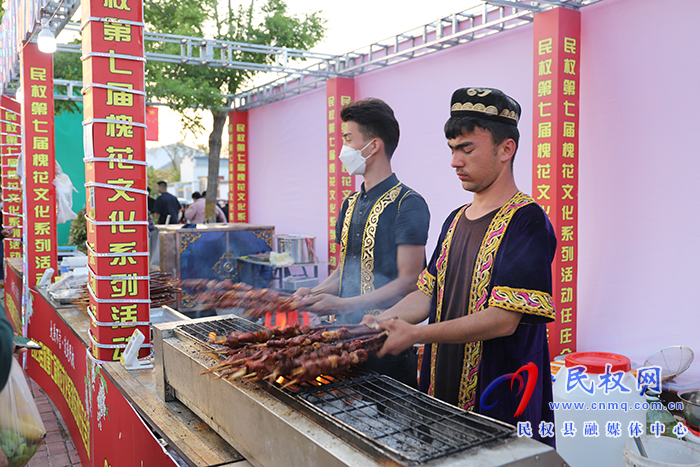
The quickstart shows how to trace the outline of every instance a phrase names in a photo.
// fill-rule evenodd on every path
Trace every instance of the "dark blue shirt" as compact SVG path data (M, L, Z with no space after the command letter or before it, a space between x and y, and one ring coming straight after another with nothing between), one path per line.
M158 224L161 225L166 223L167 216L170 215L170 224L177 224L179 221L179 214L181 207L179 202L175 196L167 192L164 192L156 199L154 212L159 214Z
M397 258L397 246L403 244L425 245L427 241L430 217L428 206L421 195L399 182L395 174L392 175L367 191L363 183L360 191L349 196L343 203L340 215L336 224L336 243L341 244L341 278L340 297L352 297L365 294L384 286L398 277ZM359 323L366 312L371 312L376 310L366 310L338 316L339 321L345 323ZM343 241L347 245L343 254ZM352 211L348 219L348 212L351 207ZM347 238L342 234L345 229Z

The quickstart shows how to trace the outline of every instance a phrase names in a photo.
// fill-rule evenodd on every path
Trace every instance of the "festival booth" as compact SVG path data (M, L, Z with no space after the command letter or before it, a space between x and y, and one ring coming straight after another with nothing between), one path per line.
M348 175L338 158L342 144L341 106L352 100L376 96L390 104L401 126L401 140L391 163L400 180L424 196L432 213L427 255L431 254L444 218L471 198L455 177L442 127L449 115L450 94L466 86L500 88L521 103L520 142L513 172L521 192L530 193L548 214L558 236L558 249L553 269L556 321L547 327L552 358L580 351L602 351L625 355L641 366L646 355L663 346L697 343L698 318L688 313L684 291L693 290L693 268L700 254L682 241L670 241L668 226L699 206L686 187L700 163L693 155L690 109L700 94L687 78L695 75L694 47L700 36L693 24L699 7L691 0L664 4L653 0L556 1L526 2L498 0L314 66L324 72L302 76L290 72L278 81L238 95L229 117L229 225L218 230L164 229L161 235L161 265L180 279L241 282L244 274L286 281L252 253L273 250L274 232L308 232L317 238L313 247L312 278L321 280L339 264L334 227L344 198L359 188L362 179ZM177 305L155 308L150 286L145 151L146 112L144 34L141 0L82 0L84 157L86 177L89 292L88 312L54 301L39 284L46 269L58 270L54 189L53 82L51 55L39 51L23 18L41 19L48 6L13 0L2 23L3 53L2 152L3 227L13 231L4 241L6 314L18 333L34 338L43 347L26 355L26 370L60 410L84 466L133 465L243 466L248 465L454 465L469 462L479 465L562 465L562 458L552 449L490 419L466 420L463 411L383 379L352 375L348 384L325 392L296 393L276 385L200 376L212 366L206 339L233 331L258 331L260 326L232 315L190 319L182 313L196 302L197 282L190 282ZM373 397L383 397L367 424L391 422L391 438L353 426L352 416L321 405L339 395L345 410L356 393L371 390L351 384L371 378ZM395 427L409 416L401 405L430 408L418 414L423 423L405 438L394 438ZM134 335L144 339L121 357ZM21 82L23 101L10 96ZM266 325L289 322L287 312ZM217 260L209 267L209 249L217 250ZM202 235L218 238L214 248ZM319 388L338 381L319 379ZM55 20L73 13L61 10ZM688 372L700 373L698 362Z

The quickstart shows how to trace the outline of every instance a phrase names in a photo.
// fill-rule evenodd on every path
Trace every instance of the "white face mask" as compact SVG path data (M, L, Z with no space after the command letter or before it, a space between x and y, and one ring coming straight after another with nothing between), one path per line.
M362 151L368 147L373 141L369 141L366 146L359 150L346 145L342 147L339 157L349 175L361 175L365 173L366 167L366 161L372 154L368 155L366 158L362 156Z

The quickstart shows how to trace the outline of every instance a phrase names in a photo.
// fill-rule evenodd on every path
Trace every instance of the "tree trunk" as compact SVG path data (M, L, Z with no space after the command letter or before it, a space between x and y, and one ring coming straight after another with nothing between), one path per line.
M205 222L210 223L216 222L216 212L215 207L218 191L219 172L222 143L222 134L228 114L225 110L220 112L213 113L214 122L212 131L209 137L208 171L206 203Z

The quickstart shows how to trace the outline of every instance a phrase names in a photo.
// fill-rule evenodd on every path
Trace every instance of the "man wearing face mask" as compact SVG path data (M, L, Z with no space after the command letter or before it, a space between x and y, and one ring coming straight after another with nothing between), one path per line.
M362 175L364 179L361 189L345 198L336 226L336 241L341 249L339 266L323 283L312 289L301 288L296 293L303 298L306 308L320 315L335 314L339 323L358 324L366 314L377 314L392 306L417 288L416 281L425 264L425 247L427 240L430 215L423 197L399 181L391 167L391 159L399 141L399 126L390 107L380 99L367 99L348 103L339 114L344 122L344 145L339 157L349 175ZM416 388L416 368L414 352L406 351L400 355L371 360L367 366Z

